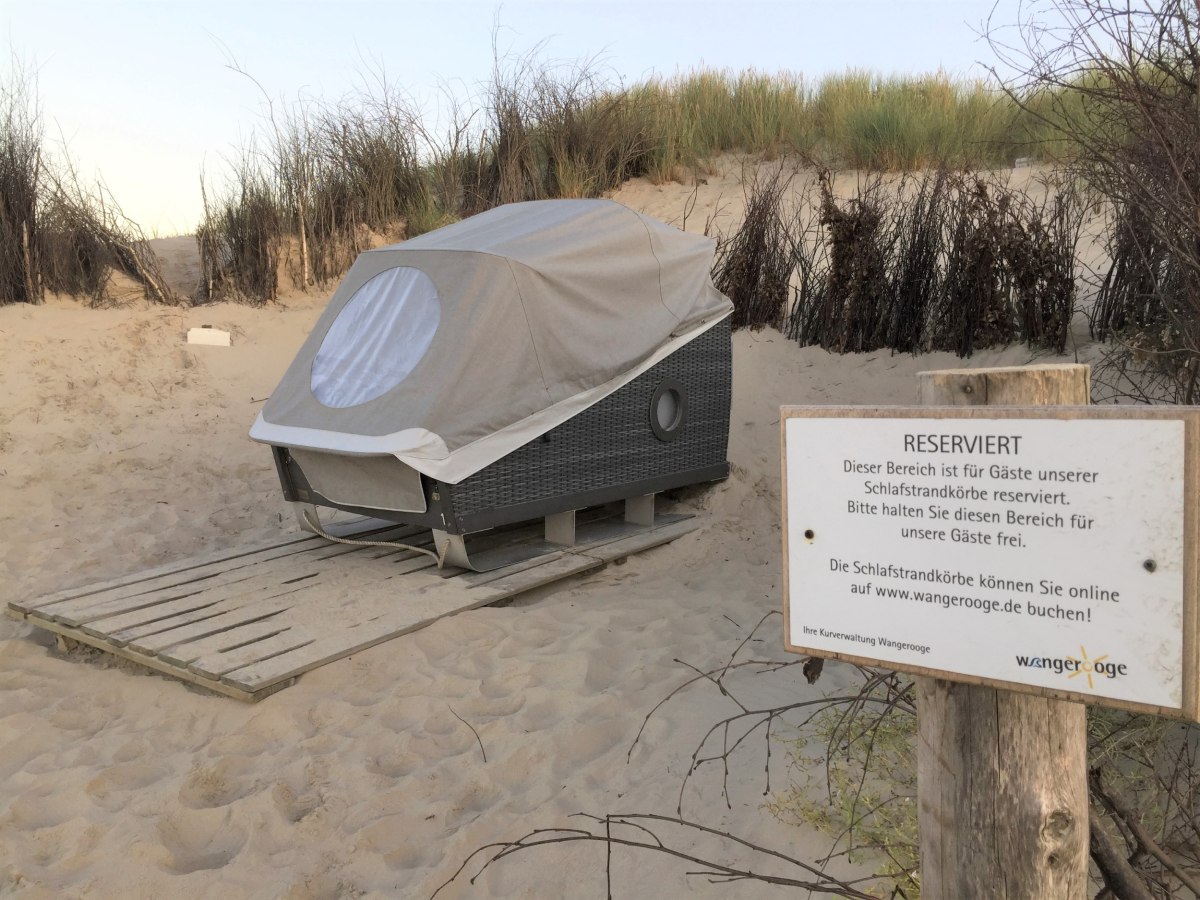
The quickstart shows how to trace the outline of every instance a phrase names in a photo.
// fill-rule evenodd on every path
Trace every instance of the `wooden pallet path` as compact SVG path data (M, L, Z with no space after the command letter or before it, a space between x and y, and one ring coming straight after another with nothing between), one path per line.
M658 518L653 527L635 527L616 520L596 520L580 531L580 543L485 573L438 568L430 556L402 548L337 544L309 535L251 549L220 552L28 601L10 601L5 612L12 617L227 696L253 702L290 685L304 672L423 627L446 616L496 602L568 577L601 568L612 561L673 540L700 526L696 519L673 516ZM404 526L384 526L354 535L358 539L430 546L430 533ZM540 530L498 532L494 539L498 546L541 542Z

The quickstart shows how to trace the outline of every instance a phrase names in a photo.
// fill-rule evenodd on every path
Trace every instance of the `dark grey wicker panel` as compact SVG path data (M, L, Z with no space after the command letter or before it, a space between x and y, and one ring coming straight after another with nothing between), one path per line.
M579 493L723 464L726 460L731 396L731 346L729 322L727 318L599 403L449 489L454 514L458 516ZM650 423L650 400L657 386L668 377L684 385L687 406L686 419L678 438L666 442L655 436Z

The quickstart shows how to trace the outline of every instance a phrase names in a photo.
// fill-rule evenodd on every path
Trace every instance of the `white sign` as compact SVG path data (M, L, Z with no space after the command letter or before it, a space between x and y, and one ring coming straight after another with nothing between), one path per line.
M1184 424L1183 420L911 417L897 418L821 417L819 410L804 410L784 419L788 646L795 651L869 659L888 664L1172 708L1183 705L1184 641Z

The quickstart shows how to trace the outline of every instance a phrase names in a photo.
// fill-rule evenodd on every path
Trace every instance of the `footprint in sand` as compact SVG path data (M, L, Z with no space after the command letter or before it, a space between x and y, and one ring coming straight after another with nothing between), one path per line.
M493 761L489 774L491 781L508 794L519 795L539 785L549 786L552 780L545 777L552 753L548 744L533 742L519 746L516 750Z
M216 758L229 756L256 757L270 752L273 743L258 735L246 733L236 733L216 736L205 748L207 755Z
M523 693L528 686L533 682L532 666L523 661L514 663L510 663L503 669L490 678L483 680L478 687L478 692L481 697L491 699L501 699L515 693Z
M556 700L546 700L527 707L518 720L518 726L529 732L539 731L550 728L558 724L563 718L562 704Z
M310 793L299 795L287 784L279 781L272 790L272 798L276 808L286 821L295 825L321 806L321 799L317 795Z
M501 797L501 791L489 780L473 779L456 791L449 799L443 821L444 827L457 829L477 819L485 812L494 806Z
M614 655L594 653L588 656L587 666L584 678L584 684L590 695L596 695L622 682L630 667L625 659L618 656L614 659Z
M513 690L508 685L504 691L494 690L490 694L483 688L491 682L485 681L480 685L479 696L466 698L454 706L455 711L472 723L510 716L518 712L523 708L526 699L525 692L518 690Z
M125 807L129 800L130 792L141 791L162 779L167 774L165 769L141 762L121 762L103 770L85 786L85 791L95 805L109 812L114 812Z
M534 624L526 628L522 629L519 635L511 635L503 639L495 652L499 659L524 658L534 651L555 643L561 636L551 628Z
M448 729L442 717L436 714L428 720L425 729L414 737L410 745L410 750L422 759L446 759L473 750L478 753L478 745L474 734L465 726L447 712L445 715L454 725ZM430 730L431 726L438 731Z
M552 766L552 771L556 777L564 779L568 778L628 738L627 723L619 718L573 728L556 746L555 759Z
M387 707L379 713L377 721L385 728L391 732L400 733L410 732L419 722L420 715L416 703L401 700L387 706Z
M348 894L348 889L340 872L319 872L313 874L305 875L295 881L279 896L279 900L343 900Z
M231 809L208 809L204 810L181 810L163 816L158 822L158 835L170 857L165 868L178 874L187 874L195 871L217 869L226 865L236 857L246 842L247 830L239 823L235 822Z
M69 791L56 791L55 783L43 783L18 795L8 804L6 814L0 820L0 824L5 825L0 831L7 831L11 828L11 833L26 832L57 826L79 815L79 807Z
M50 723L62 730L87 735L95 734L108 725L113 718L111 705L102 700L98 703L95 697L71 696L57 702L46 717Z
M112 755L113 763L134 763L146 759L154 757L157 752L155 745L146 737L142 735L136 735L121 745Z
M203 766L192 769L179 791L179 800L186 807L193 809L206 809L226 806L255 792L256 788L251 775L251 764L246 758L228 757L210 766Z
M429 867L441 862L442 851L436 842L418 837L429 833L430 825L423 817L397 814L384 816L353 834L355 851L379 854L390 869L400 871Z
M463 677L451 670L445 670L439 674L437 691L438 695L444 698L453 699L462 698L474 695L478 684L477 680Z
M523 814L536 811L551 801L561 791L563 783L550 775L548 762L551 756L546 747L530 744L521 747L507 756L495 761L488 773L493 784L502 790L505 798L503 805L506 813Z
M457 658L463 651L462 642L453 635L443 629L437 630L427 629L417 632L412 637L415 651L420 654L430 663L437 665L450 658Z
M413 772L420 764L421 760L407 749L407 739L402 735L389 735L375 735L367 740L363 748L363 753L366 759L365 767L368 772L389 778L400 778Z

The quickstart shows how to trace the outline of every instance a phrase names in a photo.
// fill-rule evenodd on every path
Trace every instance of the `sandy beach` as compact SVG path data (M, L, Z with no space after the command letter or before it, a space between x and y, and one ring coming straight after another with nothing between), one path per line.
M0 895L20 897L430 897L478 847L541 829L576 827L575 813L675 813L693 752L710 725L737 708L710 683L693 684L644 721L656 704L696 673L723 664L762 619L781 607L779 409L782 404L915 404L917 372L930 369L1023 364L1035 357L1021 345L973 356L832 355L767 330L735 334L730 480L688 498L705 519L700 531L590 576L536 591L507 606L473 610L304 675L295 685L254 705L218 697L84 649L63 650L48 633L0 619ZM218 549L265 542L296 533L267 449L246 437L251 423L323 307L330 291L312 291L261 309L224 304L182 309L136 304L99 311L66 299L0 308L0 581L3 598L30 597ZM780 822L764 808L766 747L759 737L734 754L724 802L720 764L703 767L682 792L684 816L811 862L827 853L830 836ZM472 884L467 870L439 897L604 897L606 863L603 844L545 846L501 859ZM691 231L733 228L744 204L740 167L731 161L701 185L629 183L615 199ZM714 884L681 859L619 848L613 851L613 897L779 897L781 889L749 882ZM796 667L740 677L739 688L759 706L831 693L851 678L839 665L826 665L824 678L810 687ZM784 661L781 618L771 615L742 654ZM196 276L184 239L175 239L167 269L181 288ZM187 346L186 330L205 324L231 332L229 348ZM772 794L793 778L785 745L776 741L769 762Z

